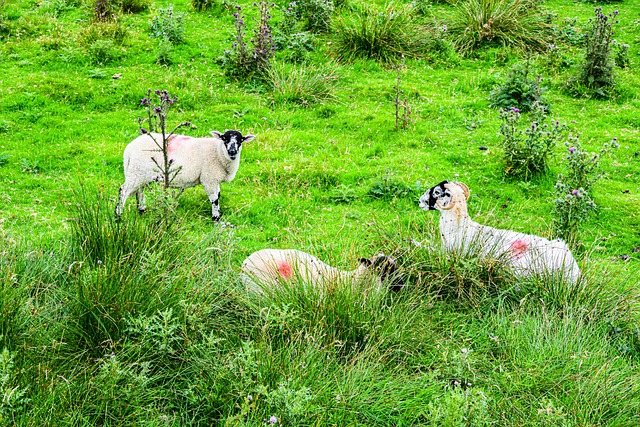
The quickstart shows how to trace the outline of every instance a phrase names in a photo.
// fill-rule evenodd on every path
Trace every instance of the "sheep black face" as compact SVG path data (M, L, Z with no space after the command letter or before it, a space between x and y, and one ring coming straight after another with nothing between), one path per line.
M389 289L390 289L396 292L402 289L404 282L397 273L398 269L396 260L393 258L385 255L381 253L371 258L360 258L359 262L366 267L372 269L380 278L382 283L388 283Z
M451 194L449 190L446 186L450 182L445 180L433 187L426 191L420 199L419 206L424 210L437 210L437 203L438 201L440 206L447 206L451 201Z
M233 130L228 130L223 134L216 131L210 132L214 135L219 137L223 142L226 148L228 154L231 160L235 160L239 153L244 142L248 142L254 139L254 135L248 135L243 137L241 133L237 131Z

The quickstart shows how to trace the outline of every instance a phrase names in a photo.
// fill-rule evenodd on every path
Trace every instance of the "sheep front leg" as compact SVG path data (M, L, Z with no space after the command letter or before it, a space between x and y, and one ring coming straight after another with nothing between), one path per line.
M212 219L216 222L220 220L221 215L219 207L220 189L220 185L217 181L209 185L205 186L205 190L208 194L209 200L212 206Z

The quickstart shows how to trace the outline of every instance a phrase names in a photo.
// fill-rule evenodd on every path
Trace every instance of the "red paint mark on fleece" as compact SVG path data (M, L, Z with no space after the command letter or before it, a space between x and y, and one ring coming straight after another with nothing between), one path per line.
M292 275L292 269L290 264L286 262L282 262L278 264L278 270L280 274L280 275L283 279L287 280L291 279Z
M175 135L171 137L170 136L168 143L168 153L170 154L174 151L178 149L184 142L189 140L192 139L191 137L182 135Z
M529 246L528 242L527 242L523 240L519 239L514 241L513 241L510 246L512 253L512 254L515 259L520 259L524 254L527 250Z

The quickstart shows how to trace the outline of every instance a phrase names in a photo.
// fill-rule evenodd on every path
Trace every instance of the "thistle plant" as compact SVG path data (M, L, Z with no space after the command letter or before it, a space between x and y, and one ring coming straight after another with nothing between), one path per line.
M177 125L169 132L167 132L167 119L169 110L177 100L177 97L171 97L167 90L156 90L153 92L157 97L158 100L154 103L152 99L152 91L148 89L146 97L141 100L141 104L146 108L147 114L147 118L138 118L140 134L148 134L154 142L157 147L157 151L161 152L163 156L162 163L160 163L154 158L152 158L160 173L159 181L163 182L163 187L166 193L176 175L180 172L180 168L174 167L174 160L169 157L169 142L179 128L192 126L190 122L184 122ZM145 120L148 124L148 129L141 127Z
M528 180L534 176L546 173L548 169L548 160L557 142L567 127L556 120L546 123L548 112L544 106L536 102L532 107L533 122L524 129L519 128L522 119L520 109L513 107L501 110L500 117L504 121L499 131L503 138L502 145L504 152L505 174L511 176Z
M258 21L258 26L254 32L254 36L251 40L252 45L254 46L253 57L255 71L260 74L264 71L269 69L270 65L270 61L274 56L276 47L272 35L272 31L270 25L270 21L272 17L269 10L274 7L276 3L270 3L262 0L258 5L260 17Z
M93 5L93 18L95 22L106 22L115 21L117 14L117 3L113 0L97 0Z
M254 30L254 35L250 41L253 48L251 51L245 39L246 35L246 25L241 6L235 6L234 18L235 36L232 49L226 51L221 59L221 63L225 73L227 76L238 79L247 79L256 75L263 76L265 71L269 69L273 57L275 53L276 47L272 35L270 24L271 17L270 10L276 4L262 1L258 4L254 2L254 6L258 6L260 10L260 17L258 20L258 27Z
M393 88L395 92L394 100L395 110L395 130L397 131L399 128L406 129L410 123L412 110L410 105L407 99L404 95L404 90L402 90L400 86L401 80L401 72L405 67L404 62L404 58L402 58L402 63L398 66L394 66L391 68L396 70L396 84Z
M585 34L585 54L580 77L580 82L592 89L595 89L599 94L604 95L601 89L610 87L614 85L614 79L613 72L614 64L611 58L611 47L613 31L613 25L619 22L616 18L618 14L617 10L611 14L607 15L604 14L601 7L595 8L595 17L590 20L590 25Z
M566 240L575 240L576 232L580 225L590 217L597 207L592 195L592 187L602 176L600 169L600 161L603 156L610 154L612 150L618 148L617 138L613 138L610 143L605 143L600 153L590 152L584 149L577 136L570 136L565 144L567 151L565 158L565 174L558 174L558 180L555 186L555 204L553 212L554 216L553 224L556 235Z

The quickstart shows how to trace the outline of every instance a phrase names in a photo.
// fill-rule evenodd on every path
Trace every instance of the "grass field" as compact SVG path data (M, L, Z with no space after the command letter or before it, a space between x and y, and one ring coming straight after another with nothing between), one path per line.
M124 1L149 6L138 13L118 13L116 24L94 22L95 3L81 0L0 0L0 425L175 426L183 425L580 426L635 426L640 424L640 317L638 276L640 265L640 3L628 0L606 4L557 0L541 1L561 56L530 54L496 42L464 54L451 48L456 5L417 1L409 11L414 23L443 44L405 60L401 70L373 59L338 60L339 28L368 4L374 14L409 7L409 3L338 1L328 30L313 36L313 49L294 62L292 49L278 49L272 62L272 81L229 79L219 59L234 41L234 7L228 3L197 12L190 1ZM565 123L587 150L596 152L615 137L621 146L600 160L602 177L592 189L598 211L575 228L572 248L585 277L575 286L550 278L519 279L499 263L447 253L441 248L437 228L439 213L421 211L417 199L426 189L448 178L468 184L470 217L485 224L553 238L554 188L567 153L567 134L554 148L547 173L527 181L505 176L498 109L490 107L489 95L515 65L527 62L541 76L553 118ZM119 223L112 214L123 177L122 151L139 134L138 119L147 115L140 102L149 89L165 89L179 98L169 113L170 123L193 122L183 133L196 137L231 128L257 136L243 148L239 172L232 182L222 184L220 206L225 224L214 223L203 187L188 189L180 196L172 226L157 221L163 210L159 186L148 190L147 214L139 216L131 198ZM358 259L382 252L396 256L408 283L398 294L377 289L370 283L340 283L330 293L293 283L260 298L247 293L238 279L242 259L261 248L294 248L308 252L341 269L354 270ZM627 67L615 67L616 88L605 97L569 89L583 59L582 37L596 6L620 11L613 38L629 45ZM170 6L184 15L184 43L164 43L151 36L150 23ZM297 85L330 74L325 95L299 98L300 88L285 78L300 75ZM412 112L406 128L394 128L397 78ZM241 2L250 40L259 10L252 2ZM276 36L288 2L278 2L271 12Z

